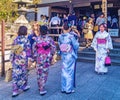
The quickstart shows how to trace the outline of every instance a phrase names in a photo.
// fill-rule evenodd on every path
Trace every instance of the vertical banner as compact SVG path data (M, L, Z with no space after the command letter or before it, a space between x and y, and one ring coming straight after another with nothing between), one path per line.
M102 11L105 15L106 19L107 17L107 0L102 0Z

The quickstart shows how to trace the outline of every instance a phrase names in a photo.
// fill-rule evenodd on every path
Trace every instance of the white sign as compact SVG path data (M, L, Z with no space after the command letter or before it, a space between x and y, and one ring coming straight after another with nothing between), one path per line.
M119 34L119 29L108 29L108 34L109 32L111 36L117 36L118 38Z

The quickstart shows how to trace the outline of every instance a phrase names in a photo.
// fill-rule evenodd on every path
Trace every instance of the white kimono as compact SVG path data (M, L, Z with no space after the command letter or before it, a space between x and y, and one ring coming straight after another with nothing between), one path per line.
M96 52L96 58L95 67L95 71L99 73L107 73L108 72L108 68L106 67L105 67L104 63L105 65L105 59L107 55L107 50L109 49L113 49L112 42L111 38L109 33L105 31L104 32L98 31L100 32L97 32L92 42L91 47L93 47Z

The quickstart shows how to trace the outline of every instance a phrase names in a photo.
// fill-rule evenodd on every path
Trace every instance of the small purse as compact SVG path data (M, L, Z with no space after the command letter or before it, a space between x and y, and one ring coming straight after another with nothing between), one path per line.
M95 31L93 32L97 32L98 30L98 25L95 25L93 30Z
M10 68L6 71L5 82L10 82L12 79L12 68Z
M108 53L108 55L105 59L105 64L106 68L107 66L111 66L111 59L109 55Z

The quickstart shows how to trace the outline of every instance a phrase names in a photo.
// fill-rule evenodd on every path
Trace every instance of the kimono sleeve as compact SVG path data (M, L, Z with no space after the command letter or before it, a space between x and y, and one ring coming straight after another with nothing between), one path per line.
M31 49L31 45L29 40L27 38L27 41L25 45L26 50L26 54L29 59L32 59Z
M61 37L60 35L58 39L58 43L59 49L58 54L61 55L60 47L61 43Z
M51 37L50 39L51 50L51 54L54 55L56 50L56 46L54 41Z
M36 47L37 41L35 41L32 46L32 54L34 55L32 55L34 59L37 57L37 48Z
M58 42L59 47L60 45L60 37L59 35Z
M112 40L110 35L109 33L107 37L107 41L106 48L109 49L113 49Z
M94 50L97 51L97 32L91 44L91 48L92 46Z
M77 41L73 35L71 39L72 41L72 46L75 51L78 50L79 46L79 44L78 39Z
M14 60L15 54L12 49L15 44L15 39L12 44L10 55L9 60L10 58L10 62L13 62Z

